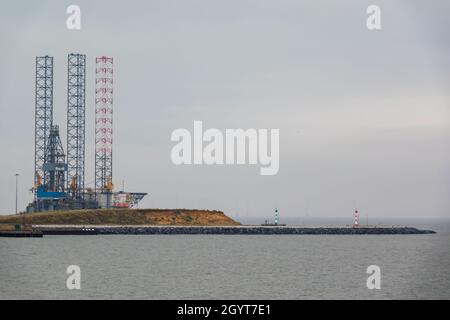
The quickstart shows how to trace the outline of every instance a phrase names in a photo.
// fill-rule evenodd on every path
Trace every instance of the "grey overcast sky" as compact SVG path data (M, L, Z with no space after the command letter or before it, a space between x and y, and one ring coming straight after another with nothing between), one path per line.
M54 110L55 122L61 126L63 143L65 148L67 54L73 52L87 54L87 183L93 186L94 166L94 59L102 54L115 58L114 115L114 181L117 188L125 181L125 189L150 193L139 207L220 209L234 217L269 217L277 206L284 217L350 217L355 206L372 217L414 218L450 217L450 2L417 0L348 0L344 1L262 0L54 1L16 1L2 2L0 14L1 59L0 94L0 213L14 213L15 172L19 172L19 207L23 210L32 197L34 142L34 64L36 55L53 55L55 60ZM259 166L174 166L170 158L172 131L178 128L193 129L193 120L202 120L205 128L280 128L280 170L276 176L259 176ZM381 7L382 31L369 31L366 27L366 7L374 3ZM81 7L82 28L79 32L66 29L66 9L72 3Z

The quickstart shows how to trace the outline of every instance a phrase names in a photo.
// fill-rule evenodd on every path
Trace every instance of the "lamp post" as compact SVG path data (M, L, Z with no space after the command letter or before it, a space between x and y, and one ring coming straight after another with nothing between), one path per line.
M16 184L15 201L15 212L17 215L18 209L18 178L19 174L17 173L15 174L16 180Z

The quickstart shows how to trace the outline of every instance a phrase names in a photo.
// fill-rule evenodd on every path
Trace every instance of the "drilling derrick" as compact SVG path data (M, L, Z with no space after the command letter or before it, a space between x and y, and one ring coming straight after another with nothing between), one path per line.
M43 166L45 161L48 141L53 123L53 57L47 56L41 56L36 58L35 98L35 151L34 182L35 186L42 183L46 184L49 177L44 172Z
M86 56L82 54L68 54L68 80L67 115L67 162L68 166L67 187L71 194L72 198L81 198L83 194L85 182L85 83L86 61Z
M112 143L113 105L113 58L103 56L96 58L96 72L95 95L95 191L100 193L105 192L112 192L113 187L112 180Z
M65 186L65 176L67 168L65 161L65 156L59 134L59 126L52 126L49 137L47 146L46 155L46 159L43 168L45 174L48 178L46 183L45 188L47 192L54 192L63 193Z

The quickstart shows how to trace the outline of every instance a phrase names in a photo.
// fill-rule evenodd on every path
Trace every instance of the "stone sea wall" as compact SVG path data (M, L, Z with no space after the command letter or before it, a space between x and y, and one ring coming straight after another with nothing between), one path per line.
M245 235L392 235L396 234L400 235L413 234L431 234L436 232L429 230L421 230L410 227L375 227L361 228L339 227L277 227L240 226L238 227L202 227L156 226L147 226L143 227L135 226L127 226L125 227L115 226L113 227L104 227L96 228L98 234L189 234L200 234Z

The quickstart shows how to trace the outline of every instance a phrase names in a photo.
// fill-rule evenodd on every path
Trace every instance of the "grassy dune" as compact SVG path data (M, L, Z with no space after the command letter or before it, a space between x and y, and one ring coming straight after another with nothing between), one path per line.
M64 225L158 225L203 226L228 226L239 225L239 223L233 220L220 211L177 209L100 209L96 210L81 210L63 211L41 212L32 213L26 215L26 224L43 225L47 224ZM9 215L5 216L0 216L0 223L22 223L22 217L18 215Z

